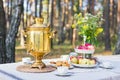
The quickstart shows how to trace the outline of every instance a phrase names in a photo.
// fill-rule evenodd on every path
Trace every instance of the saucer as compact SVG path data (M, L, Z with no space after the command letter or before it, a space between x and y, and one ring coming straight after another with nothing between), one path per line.
M100 64L99 67L107 69L112 69L114 67L110 65L111 66L107 66Z
M78 64L72 63L73 66L81 68L93 68L97 67L98 63L92 65L82 64Z
M111 62L107 61L103 62L99 65L99 67L107 69L112 69L113 68L113 64Z
M70 76L74 73L70 72L68 72L63 74L59 73L54 74L57 76Z

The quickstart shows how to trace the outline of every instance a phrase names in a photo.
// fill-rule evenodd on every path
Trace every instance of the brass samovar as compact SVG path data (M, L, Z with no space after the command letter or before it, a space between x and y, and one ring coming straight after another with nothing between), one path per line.
M50 31L50 27L43 24L43 18L37 18L35 19L36 23L36 24L31 25L33 26L27 27L26 32L27 30L26 34L27 34L26 42L26 46L28 53L29 53L35 58L35 62L33 63L31 67L36 68L44 68L45 66L45 65L42 61L43 56L49 53L50 51L50 49L51 45L50 47L51 42L51 40L50 42L53 33L51 32Z
M35 59L34 63L33 63L30 65L21 65L17 67L18 72L19 71L28 72L48 72L52 71L56 69L55 67L46 65L42 62L42 58L47 54L49 53L51 49L50 50L51 46L51 38L52 38L54 34L55 33L50 31L50 26L47 26L43 24L43 20L45 19L41 18L36 18L35 21L36 23L29 27L28 26L25 33L26 35L26 44L27 52L32 55Z

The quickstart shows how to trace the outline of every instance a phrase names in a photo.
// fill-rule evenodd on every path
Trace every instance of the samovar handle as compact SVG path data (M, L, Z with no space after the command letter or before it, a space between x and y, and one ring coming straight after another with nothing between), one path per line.
M54 31L50 32L49 38L51 38L55 37L55 36L57 33L57 31Z
M49 35L50 33L49 38L51 38L55 37L55 36L57 33L57 31L53 30L54 31L50 30L50 31ZM50 23L47 27L50 29Z
M22 30L23 36L26 37L27 37L27 35L26 30Z

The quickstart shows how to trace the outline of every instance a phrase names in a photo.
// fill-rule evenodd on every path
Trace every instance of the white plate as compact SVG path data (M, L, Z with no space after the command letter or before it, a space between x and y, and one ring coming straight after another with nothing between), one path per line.
M82 49L84 50L80 49L75 48L75 50L74 48L75 52L85 54L93 54L95 50L86 50Z
M72 63L72 65L76 67L87 68L92 68L97 66L99 64L97 63L93 65L89 65L85 64L87 65L76 64Z
M68 72L64 74L57 73L54 75L59 76L70 76L74 73Z

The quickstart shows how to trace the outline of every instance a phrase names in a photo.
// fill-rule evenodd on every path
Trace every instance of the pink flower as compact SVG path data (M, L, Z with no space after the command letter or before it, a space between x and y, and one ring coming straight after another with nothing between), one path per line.
M90 50L94 50L94 46L93 45L89 45L91 46L88 46L89 51Z
M85 46L91 46L91 44L90 43L86 43Z
M80 49L87 49L89 48L83 45L81 45L77 48Z
M94 46L89 43L84 44L86 45L82 45L75 47L79 49L90 50L94 50Z

